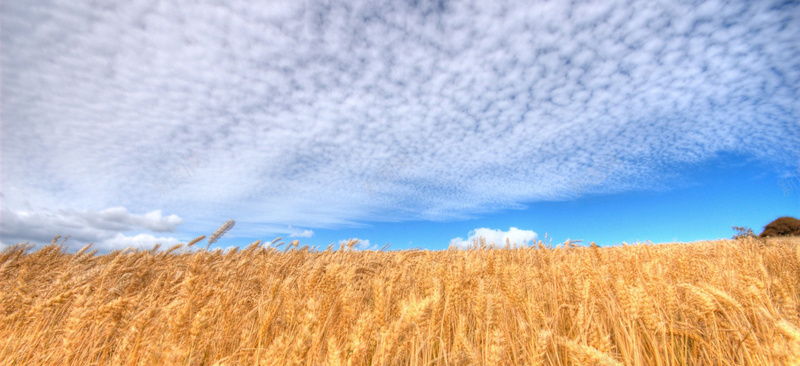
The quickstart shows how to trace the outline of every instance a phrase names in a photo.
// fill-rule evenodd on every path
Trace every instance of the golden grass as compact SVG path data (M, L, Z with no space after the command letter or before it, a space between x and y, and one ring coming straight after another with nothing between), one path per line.
M32 252L16 246L0 254L0 359L2 365L474 365L797 365L800 361L800 238L728 240L685 244L633 245L609 248L536 245L532 248L491 249L483 245L471 250L372 252L351 250L351 242L337 250L312 251L293 242L282 251L255 243L244 250L192 251L186 248L203 238L167 251L119 251L100 256L86 250L70 255L54 244Z

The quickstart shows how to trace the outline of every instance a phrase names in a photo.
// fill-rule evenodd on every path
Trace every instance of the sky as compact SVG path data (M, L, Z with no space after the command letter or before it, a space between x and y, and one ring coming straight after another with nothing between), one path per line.
M237 224L211 247L226 248L279 238L321 248L357 237L360 249L442 249L467 246L480 236L494 242L528 245L539 239L555 245L568 239L609 246L637 242L684 242L732 237L732 226L751 226L756 233L779 216L800 216L800 7L798 1L392 1L274 0L264 3L244 1L131 1L110 3L12 0L0 4L0 248L23 242L41 245L62 234L70 251L91 243L99 250L168 246L211 233L231 218Z

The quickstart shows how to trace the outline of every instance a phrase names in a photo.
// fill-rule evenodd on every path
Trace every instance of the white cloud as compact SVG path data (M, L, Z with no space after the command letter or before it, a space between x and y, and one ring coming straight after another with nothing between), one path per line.
M289 228L290 232L289 237L296 237L309 238L313 236L314 234L313 230L306 229L306 230L293 229L290 224Z
M521 230L515 227L510 227L509 231L503 231L499 229L495 230L487 228L480 228L470 231L469 237L465 240L460 237L455 238L450 241L450 245L454 245L461 248L465 248L469 247L481 237L485 239L487 245L494 244L501 247L505 245L507 240L513 246L529 246L537 239L537 235L534 231L528 230Z
M345 244L345 245L351 240L358 240L358 242L354 245L352 249L357 250L376 250L380 249L376 245L372 245L369 240L367 240L356 238L351 238L353 239L348 239L340 240L339 245Z
M202 233L234 216L242 236L283 232L289 223L310 229L352 226L368 221L459 219L535 201L562 199L585 193L608 193L680 183L662 171L733 152L756 160L793 166L800 157L800 105L796 102L800 87L800 6L797 2L707 1L700 5L672 1L510 2L351 1L285 1L266 8L256 3L196 4L124 2L110 9L88 2L5 2L2 10L3 38L3 206L35 215L66 208L94 209L122 206L135 212L175 212L188 223L181 228ZM152 231L169 231L180 223L172 216L140 217L136 223L117 209L93 215L93 230L114 233L134 224ZM620 162L596 180L597 164L617 153ZM572 178L580 179L580 190L571 186Z
M139 217L129 214L132 218L136 218L136 223L143 227L156 232L172 232L176 231L178 225L182 224L183 220L178 216L174 214L166 217L162 216L161 210L157 210L148 213L143 216ZM125 210L121 207L117 209Z
M126 236L118 232L114 237L101 241L92 247L104 251L108 251L116 249L124 249L130 247L134 249L141 249L146 250L151 249L157 244L161 244L161 249L166 249L171 246L180 243L181 241L172 237L158 237L148 234L138 234L134 236Z

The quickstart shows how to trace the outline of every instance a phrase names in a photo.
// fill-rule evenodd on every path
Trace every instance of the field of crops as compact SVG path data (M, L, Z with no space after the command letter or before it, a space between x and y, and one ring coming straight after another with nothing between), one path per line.
M54 245L33 251L15 247L0 254L0 362L4 365L620 365L796 365L800 363L800 238L773 238L765 240L749 239L681 244L635 245L606 248L538 245L534 247L433 251L357 251L342 247L319 252L295 245L282 251L256 244L242 251L207 251L184 247L158 251L126 251L100 255L85 250L71 255Z

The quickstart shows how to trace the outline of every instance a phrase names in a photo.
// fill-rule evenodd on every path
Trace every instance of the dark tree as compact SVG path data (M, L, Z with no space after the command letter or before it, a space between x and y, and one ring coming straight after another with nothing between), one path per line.
M780 217L765 226L764 231L758 237L785 236L800 236L800 220L792 217Z

